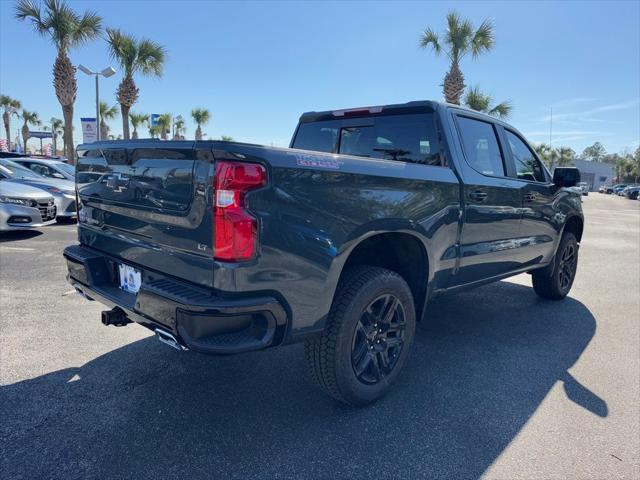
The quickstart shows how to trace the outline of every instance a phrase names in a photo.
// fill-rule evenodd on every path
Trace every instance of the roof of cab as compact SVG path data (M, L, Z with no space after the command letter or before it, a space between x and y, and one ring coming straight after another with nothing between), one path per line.
M303 113L300 117L300 122L303 123L325 120L334 120L354 116L384 115L432 112L441 107L454 109L480 117L492 122L508 125L497 118L471 109L465 106L436 101L423 100L421 101L413 101L405 103L342 109L323 111L312 111Z

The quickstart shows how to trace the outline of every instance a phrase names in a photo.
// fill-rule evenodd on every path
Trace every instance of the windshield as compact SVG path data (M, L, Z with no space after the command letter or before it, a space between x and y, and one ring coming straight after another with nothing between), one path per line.
M9 177L13 179L36 179L41 180L42 178L38 175L34 173L30 170L12 161L4 159L0 159L0 171Z
M58 169L72 176L75 176L75 167L72 165L64 163L55 164L55 165Z

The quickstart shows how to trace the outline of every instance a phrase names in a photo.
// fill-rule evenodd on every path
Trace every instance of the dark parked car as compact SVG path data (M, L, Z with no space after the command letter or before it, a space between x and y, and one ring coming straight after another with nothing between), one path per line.
M105 325L125 325L132 320L154 331L161 341L177 349L216 354L230 354L304 341L305 361L311 378L328 394L351 405L374 401L389 389L407 360L417 322L423 317L428 300L437 295L481 285L524 272L531 273L534 290L543 298L558 300L568 295L575 277L583 225L577 168L557 168L552 177L522 135L513 127L494 118L458 107L434 102L413 102L405 104L302 114L289 149L220 141L138 141L94 143L78 147L78 172L87 164L106 173L97 181L79 185L79 244L65 248L70 283L81 293L112 308L101 315Z
M638 199L638 198L640 191L640 185L630 185L625 188L623 192L624 192L624 196L630 199L634 200Z

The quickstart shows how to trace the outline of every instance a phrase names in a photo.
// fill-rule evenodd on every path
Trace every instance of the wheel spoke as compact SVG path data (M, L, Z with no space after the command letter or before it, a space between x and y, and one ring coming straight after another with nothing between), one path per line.
M357 377L360 377L366 371L370 364L374 363L371 355L365 350L365 355L357 362L355 363L354 368Z
M390 364L387 350L383 350L383 351L377 353L377 359L381 374L385 374L388 372L389 368L389 364Z
M394 296L390 296L385 302L383 309L381 313L381 321L386 324L390 324L397 309L399 303L398 299Z
M371 370L373 376L378 382L381 378L381 375L380 366L378 362L378 356L376 355L369 355Z
M400 346L404 343L403 339L399 337L388 337L384 339L385 346L388 348L394 348Z
M357 364L361 359L362 359L363 355L368 355L368 351L366 338L364 338L356 345L352 354L352 361Z

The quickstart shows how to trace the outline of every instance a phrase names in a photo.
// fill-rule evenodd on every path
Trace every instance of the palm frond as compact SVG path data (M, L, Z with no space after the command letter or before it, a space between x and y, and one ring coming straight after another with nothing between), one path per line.
M125 77L129 77L133 75L135 69L135 65L138 53L137 50L134 37L130 35L122 33L119 29L106 28L107 37L107 41L109 48L109 53L112 59L118 62L122 69Z
M79 46L99 36L102 30L102 19L95 11L86 11L81 18L78 19L75 29L71 38L70 46L74 47Z
M15 18L19 20L30 20L35 31L41 35L45 35L48 31L45 23L42 17L42 13L39 5L30 0L19 0L15 8Z
M141 71L146 75L150 75L161 76L166 54L166 49L158 43L147 39L142 39L138 45L138 52L137 63Z
M493 47L495 41L493 23L488 19L483 21L476 31L473 34L471 41L471 49L473 58L477 58L481 53L490 51Z
M134 128L137 128L138 125L141 125L145 123L149 120L149 115L147 114L139 114L131 112L129 115L129 117Z
M440 54L442 50L437 33L435 33L429 26L423 33L420 39L420 48L426 48L431 45L434 52L438 55Z
M508 118L511 112L513 107L510 101L504 101L494 106L493 108L489 109L487 113L498 118L503 119Z
M108 120L115 118L119 111L116 105L110 105L103 101L99 101L99 106L100 118Z
M210 113L208 109L198 108L192 110L191 115L194 120L198 125L198 126L202 125L207 124L210 119Z
M470 88L464 98L464 102L467 106L473 110L485 113L489 111L491 102L491 97L488 95L481 92L478 86L475 86Z

